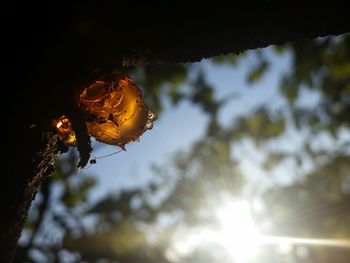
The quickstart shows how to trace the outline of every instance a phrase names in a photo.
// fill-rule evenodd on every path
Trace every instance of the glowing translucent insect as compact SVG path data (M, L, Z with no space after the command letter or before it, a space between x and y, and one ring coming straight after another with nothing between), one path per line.
M73 147L77 145L77 143L74 131L71 123L69 119L64 115L59 118L53 121L53 124L56 128L56 130L60 139L65 145L69 146L73 146Z
M125 145L138 139L146 130L151 129L156 118L154 114L149 111L143 99L143 95L141 91L127 75L113 74L109 79L97 80L83 90L78 99L78 106L83 113L85 120L88 134L94 137L99 141L107 144L116 145L124 149ZM74 132L71 124L68 118L64 116L54 121L59 136L64 143L69 146L75 146L76 142ZM65 129L62 129L63 125Z

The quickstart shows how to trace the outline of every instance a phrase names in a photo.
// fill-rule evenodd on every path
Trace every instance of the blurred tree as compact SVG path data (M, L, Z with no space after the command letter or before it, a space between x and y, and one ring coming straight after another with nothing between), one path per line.
M19 262L28 261L54 261L55 258L60 258L60 240L68 235L81 235L83 230L81 222L84 215L83 211L88 199L89 190L95 185L95 179L89 176L77 176L76 159L74 152L70 151L69 155L58 161L54 174L40 186L39 199L34 203L23 234L24 241L19 248L15 260Z
M292 56L292 65L290 71L282 77L279 89L286 102L281 109L273 109L268 106L261 106L254 111L233 121L232 125L222 125L216 116L227 101L219 101L215 96L215 88L210 85L199 69L195 78L189 79L189 65L163 67L158 71L156 66L146 66L130 69L130 73L145 90L146 99L154 102L155 108L161 115L162 105L161 96L169 96L175 105L182 100L187 100L200 107L209 118L206 134L194 144L190 151L177 153L170 165L154 167L154 172L159 180L141 189L121 192L118 196L108 196L93 205L86 204L86 195L92 183L88 181L76 183L78 191L71 191L70 170L57 169L63 173L58 181L51 180L41 187L42 199L37 208L37 216L28 221L27 229L32 231L28 243L24 242L18 256L30 256L33 261L41 261L27 251L39 250L46 261L66 262L64 257L72 257L71 261L96 261L100 259L122 262L169 262L166 253L177 226L193 226L213 223L212 208L218 205L221 193L228 192L240 198L244 183L244 177L232 155L233 147L244 139L249 139L265 153L265 168L270 171L287 159L294 159L296 164L302 164L306 159L312 162L312 170L306 173L298 169L300 180L291 185L269 190L264 194L265 212L256 215L264 231L270 234L318 238L349 238L350 211L349 186L350 171L349 150L350 142L341 138L341 131L349 133L350 83L349 63L350 59L350 35L346 34L339 37L290 43L285 46L274 47L277 53L290 52ZM36 236L41 236L42 214L49 218L50 209L47 203L48 187L54 184L66 185L57 200L67 209L80 211L72 220L64 211L48 220L57 225L64 225L63 235L50 247L47 241L35 246ZM306 248L299 245L294 247L288 256L291 262L348 262L349 251L338 249L335 257L331 248ZM284 135L288 125L309 132L301 147L292 152L277 148L270 149L268 144ZM269 67L269 60L258 50L256 66L247 74L247 81L257 85ZM207 262L220 261L214 251L195 251L179 262ZM312 108L298 104L302 88L318 92L320 99ZM279 254L275 248L266 248L260 258L270 262L285 262L285 255ZM336 143L332 149L324 149L314 146L320 135L325 133L333 136ZM214 62L237 66L245 55L214 58ZM156 232L158 219L167 213L174 219L164 231ZM156 241L151 242L148 237L149 232L156 233ZM266 218L270 219L271 228L264 228L263 223ZM181 90L179 84L189 83L189 90ZM85 223L90 219L90 227Z
M266 204L265 216L261 215L261 218L268 218L270 229L265 227L264 231L271 235L288 236L308 238L350 239L350 190L349 186L350 174L350 168L349 155L344 155L340 154L335 156L326 162L317 167L300 181L290 186L269 190L264 195L264 201ZM350 255L350 250L343 248L333 248L318 246L302 247L304 246L296 244L292 246L292 252L297 261L308 262L348 262ZM274 255L278 258L278 252L271 250L268 252L270 259ZM302 255L298 254L299 248L303 248L307 252Z

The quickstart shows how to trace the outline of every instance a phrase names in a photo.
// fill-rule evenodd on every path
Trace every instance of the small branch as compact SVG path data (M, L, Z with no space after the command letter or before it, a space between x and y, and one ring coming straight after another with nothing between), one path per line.
M92 150L90 137L88 134L84 116L82 112L77 108L72 108L71 112L67 113L68 118L71 120L73 128L77 141L77 147L79 152L80 158L78 165L78 167L83 168L85 167L89 160L91 155Z
M41 203L38 208L39 212L38 214L38 218L33 228L33 232L31 237L28 243L27 247L29 248L33 246L34 246L34 241L39 231L44 220L44 216L46 211L47 211L50 197L50 182L52 182L48 179L44 181L41 186L40 191L42 193L43 199Z

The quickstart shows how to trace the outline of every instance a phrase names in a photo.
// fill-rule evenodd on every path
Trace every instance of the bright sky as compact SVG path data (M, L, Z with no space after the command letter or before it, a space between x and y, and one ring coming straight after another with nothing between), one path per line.
M181 149L189 148L204 132L207 121L206 117L200 109L187 102L181 103L175 107L171 106L169 102L165 102L165 111L156 122L153 129L145 133L141 138L140 142L134 142L127 146L127 151L100 160L83 173L94 173L100 182L92 193L92 199L104 196L108 193L114 193L123 188L132 188L143 184L152 178L152 173L150 169L151 164L161 164L170 159L173 153ZM241 61L237 68L215 65L206 59L197 63L203 68L206 78L216 89L217 98L223 98L227 95L234 93L238 95L220 111L220 122L225 123L232 122L233 118L247 113L259 105L268 103L272 106L277 106L283 103L277 92L278 76L288 69L290 61L288 54L281 56L274 55L271 48L266 48L263 53L274 62L263 80L253 87L247 84L245 79L247 71L256 63L255 55L251 54ZM261 172L256 167L256 158L260 158L258 152L243 157L241 167L254 177L261 177ZM92 156L97 157L117 151L119 147L97 144Z

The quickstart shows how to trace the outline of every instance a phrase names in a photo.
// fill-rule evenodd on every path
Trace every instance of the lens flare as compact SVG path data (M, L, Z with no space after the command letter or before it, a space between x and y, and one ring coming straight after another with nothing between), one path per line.
M255 226L251 216L248 202L244 201L233 201L229 202L223 202L223 204L215 213L217 225L214 229L205 227L193 229L186 234L182 233L180 234L181 238L177 238L173 248L169 253L172 258L180 257L188 254L195 249L204 245L216 244L223 248L227 254L232 260L232 262L245 262L246 260L254 257L262 241L261 236Z
M237 262L242 261L247 258L254 256L259 246L261 245L262 239L254 224L253 220L250 214L250 210L248 202L244 201L239 201L237 202L232 202L227 204L217 211L217 218L219 225L219 230L215 234L218 241L229 253Z
M205 226L193 228L189 230L181 232L176 238L172 248L167 253L172 260L176 261L180 258L189 254L199 248L207 245L214 244L218 245L223 248L232 261L236 263L243 262L259 262L259 251L263 250L265 245L287 246L296 245L337 247L350 249L350 240L332 239L318 239L281 236L264 235L260 233L254 223L253 217L250 212L250 206L248 202L243 200L239 201L225 198L220 208L213 212L216 218L217 226L215 229Z

